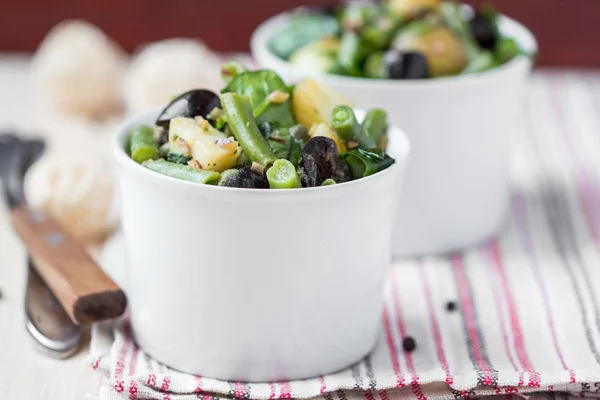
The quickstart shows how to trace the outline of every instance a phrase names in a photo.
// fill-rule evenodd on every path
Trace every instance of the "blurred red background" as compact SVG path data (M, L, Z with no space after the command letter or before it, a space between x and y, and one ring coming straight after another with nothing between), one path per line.
M0 0L0 51L33 51L50 28L64 18L84 18L99 26L128 50L132 50L140 44L173 36L199 37L217 51L247 51L250 34L262 20L279 12L300 5L324 5L337 3L331 0L118 0ZM600 0L495 0L494 5L503 12L521 21L535 33L540 45L539 63L545 65L578 66L600 66L600 51L596 51L600 34ZM468 0L472 4L479 4L482 0Z

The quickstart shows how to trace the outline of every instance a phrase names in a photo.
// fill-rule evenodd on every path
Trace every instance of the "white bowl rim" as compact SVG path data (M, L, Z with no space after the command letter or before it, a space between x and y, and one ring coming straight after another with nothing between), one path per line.
M310 195L316 192L323 194L341 190L360 190L361 186L379 179L400 169L404 168L410 157L411 145L405 132L396 125L389 125L388 132L393 131L397 141L400 155L391 166L382 171L369 176L347 182L324 186L290 189L260 189L236 188L191 182L174 178L151 170L135 162L126 152L124 147L125 137L134 122L156 117L165 106L161 106L129 117L120 124L113 135L112 146L113 154L120 166L140 174L148 179L154 179L157 185L162 183L175 185L182 187L197 188L192 190L221 191L228 191L232 193L245 194L272 193L267 196L290 196ZM360 113L365 113L361 109L355 109Z
M250 42L253 58L264 68L275 66L274 70L288 69L303 75L317 77L341 85L375 88L383 90L396 90L400 87L405 88L411 87L420 88L428 86L433 87L459 85L484 79L501 73L506 70L514 68L520 64L532 63L530 56L520 55L506 63L488 70L476 73L443 77L432 79L422 79L400 80L364 78L308 71L296 66L272 53L267 43L277 30L286 24L287 20L293 13L311 9L310 7L298 7L278 14L266 20L257 27L252 34ZM532 32L518 21L504 15L500 15L500 27L501 31L512 30L517 34L507 34L507 36L513 37L528 51L535 53L538 49L537 42ZM261 62L262 58L266 58L265 62Z

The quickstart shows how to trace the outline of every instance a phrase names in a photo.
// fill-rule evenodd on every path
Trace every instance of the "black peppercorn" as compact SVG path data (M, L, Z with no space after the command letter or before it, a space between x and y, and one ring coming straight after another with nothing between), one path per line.
M416 342L413 337L408 336L404 338L402 344L404 351L409 352L411 352L415 350L416 348Z
M446 309L448 312L452 312L456 310L457 308L457 306L455 302L454 301L450 301L446 303Z

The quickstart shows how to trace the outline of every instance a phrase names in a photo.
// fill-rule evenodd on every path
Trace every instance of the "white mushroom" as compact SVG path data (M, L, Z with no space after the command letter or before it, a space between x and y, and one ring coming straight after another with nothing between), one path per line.
M122 106L121 82L127 61L127 54L120 48L97 27L83 20L67 20L56 25L47 35L34 56L32 64L32 74L36 98L60 112L71 115L77 115L93 119L100 119L119 111Z
M118 221L118 204L114 177L104 138L100 136L87 136L82 132L76 135L71 135L69 141L64 138L54 141L45 154L31 169L25 177L25 191L29 205L43 210L57 219L70 234L87 243L99 242L112 232Z
M201 42L197 40L181 38L174 38L152 43L142 48L135 56L127 72L125 80L125 93L128 112L138 112L154 106L166 105L172 97L193 89L209 89L217 91L223 86L220 77L220 62L216 55Z

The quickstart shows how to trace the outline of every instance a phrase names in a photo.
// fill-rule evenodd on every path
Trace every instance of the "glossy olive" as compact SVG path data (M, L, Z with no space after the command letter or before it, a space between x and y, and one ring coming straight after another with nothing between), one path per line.
M183 117L192 118L198 116L206 118L215 107L220 108L221 106L219 96L210 90L198 89L186 92L173 99L163 110L159 115L156 121L157 126L168 127L171 119L177 117Z
M388 79L425 79L429 77L429 66L426 58L422 53L416 52L407 52L396 50L389 50L384 55L383 61Z
M498 38L497 33L492 24L491 21L482 14L477 11L469 22L469 27L475 40L483 49L492 50L495 48Z
M231 174L223 185L229 187L245 188L258 189L268 189L269 187L268 181L264 173L262 174L258 173L254 171L249 167L241 167L237 173Z
M320 186L327 179L332 179L338 183L346 182L352 179L350 168L346 162L340 159L336 143L331 138L316 136L309 140L302 150L299 165L300 178L303 187L309 187Z

